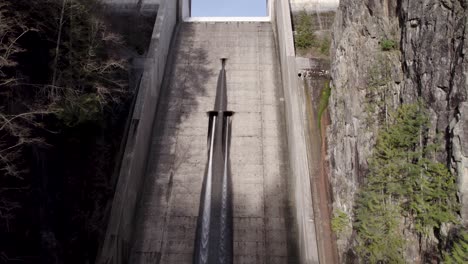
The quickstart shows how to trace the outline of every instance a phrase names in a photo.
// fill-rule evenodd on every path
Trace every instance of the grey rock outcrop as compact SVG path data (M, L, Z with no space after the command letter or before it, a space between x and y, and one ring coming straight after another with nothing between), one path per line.
M453 172L458 176L459 196L462 203L461 215L464 222L468 222L468 128L468 109L466 105L468 90L468 35L467 29L468 5L467 0L439 0L428 1L402 0L399 12L401 25L402 39L403 67L405 71L405 94L407 98L420 97L428 104L434 114L431 116L434 131L445 135L447 152L440 156L441 161L446 160L452 168Z
M367 169L367 160L374 144L378 126L369 124L369 118L374 119L373 115L365 107L368 96L368 89L371 72L385 62L391 70L388 80L383 85L388 90L392 92L391 108L398 103L402 84L403 74L400 60L402 55L397 51L385 53L380 52L379 43L384 38L394 38L398 41L399 20L395 11L396 5L391 6L372 1L353 0L351 1L341 1L335 20L333 39L333 52L331 72L332 82L332 93L329 106L331 124L328 130L328 153L334 201L334 208L341 210L351 217L355 195ZM351 230L349 226L343 234L339 234L338 247L340 252L346 251L351 239ZM383 78L379 72L375 78Z
M367 160L372 151L378 129L390 110L403 103L409 103L422 99L430 109L432 125L431 135L442 134L446 138L445 150L437 158L451 167L458 178L459 196L462 203L461 215L464 222L468 221L468 107L467 99L468 87L467 29L468 5L466 0L342 0L335 19L331 76L332 80L332 93L329 106L331 124L328 130L328 153L335 208L345 212L352 218L355 195L367 171ZM350 224L349 228L339 235L338 245L340 253L344 256L353 240ZM388 51L382 51L382 41L390 41L396 45Z

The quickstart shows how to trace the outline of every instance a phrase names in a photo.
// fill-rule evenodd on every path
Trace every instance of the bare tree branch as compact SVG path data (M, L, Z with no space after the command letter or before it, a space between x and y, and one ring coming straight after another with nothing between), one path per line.
M63 25L63 21L65 12L65 7L67 0L63 0L62 2L62 6L60 18L59 25L57 40L55 51L55 55L53 67L52 87L55 87L56 80L57 74L57 67L59 55L61 39Z
M44 115L54 113L53 111L33 111L31 112L24 113L16 115L15 115L9 119L4 116L5 115L0 114L0 118L4 119L5 123L4 125L0 127L0 130L3 130L7 125L11 125L11 122L16 119L18 118L27 119L25 118L29 116L40 115Z

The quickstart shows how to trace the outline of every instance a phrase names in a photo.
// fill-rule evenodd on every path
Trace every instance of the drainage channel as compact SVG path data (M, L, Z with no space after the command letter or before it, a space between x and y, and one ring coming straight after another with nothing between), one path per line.
M229 264L233 262L233 221L232 198L232 184L229 158L231 134L231 125L233 112L227 110L227 96L226 73L225 67L226 59L222 59L222 68L219 73L214 110L208 112L209 117L208 136L208 159L205 171L202 190L195 242L195 247L193 264L204 264L208 263L219 264Z

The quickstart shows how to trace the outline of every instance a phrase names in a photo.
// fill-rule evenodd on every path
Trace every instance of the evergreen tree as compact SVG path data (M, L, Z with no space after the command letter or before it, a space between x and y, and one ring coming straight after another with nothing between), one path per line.
M427 159L422 159L420 162L421 173L419 179L416 178L411 182L414 188L412 188L413 192L408 194L409 207L408 210L414 217L416 231L420 234L428 236L436 226L438 229L442 223L452 222L456 222L456 217L455 213L458 209L458 205L456 195L457 192L455 179L444 165L439 163L433 162Z
M451 252L446 252L444 255L444 263L447 264L459 264L468 263L468 233L466 230L462 232L457 240L454 244L450 251Z
M404 241L399 231L399 208L389 201L385 201L385 195L369 190L363 190L358 200L359 205L356 212L356 218L355 227L358 233L357 239L358 243L357 252L361 257L370 263L404 263L403 251Z
M404 241L400 234L403 227L403 215L413 221L415 233L420 236L428 236L443 223L456 222L456 212L458 208L455 179L444 164L433 161L430 157L431 151L438 149L432 144L426 144L429 121L421 103L402 105L391 117L391 125L380 130L373 154L369 160L369 172L366 185L361 189L355 210L355 220L354 227L357 232L357 252L362 259L371 263L404 263Z
M310 16L305 12L307 11L302 11L298 16L297 25L296 23L295 30L295 44L296 48L303 49L311 48L315 43L315 36L313 30L311 16Z

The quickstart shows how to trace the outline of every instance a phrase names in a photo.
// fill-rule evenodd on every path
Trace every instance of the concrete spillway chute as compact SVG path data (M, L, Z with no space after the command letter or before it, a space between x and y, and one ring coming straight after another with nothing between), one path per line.
M207 162L200 201L200 208L198 220L193 263L198 264L216 263L217 264L228 264L233 262L233 252L232 193L231 178L229 158L231 130L231 118L233 113L227 110L227 95L225 63L226 59L222 59L222 68L219 73L215 103L214 110L209 112L208 141L208 149Z

